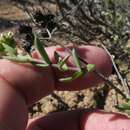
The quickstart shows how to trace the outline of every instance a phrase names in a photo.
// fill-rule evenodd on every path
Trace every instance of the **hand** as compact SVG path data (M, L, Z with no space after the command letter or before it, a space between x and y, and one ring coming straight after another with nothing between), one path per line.
M75 110L77 111L63 112L59 112L47 115L48 116L42 117L41 117L31 120L28 125L27 130L129 130L130 128L130 119L123 115L115 113L108 113L98 110Z
M102 81L102 79L98 76L93 73L84 78L83 77L69 83L60 83L58 80L59 77L63 76L64 73L59 72L58 70L50 67L46 68L37 68L31 65L19 64L14 63L6 60L0 60L0 84L1 82L0 89L1 87L0 96L0 103L1 101L0 110L1 114L0 115L0 130L25 130L27 123L27 106L31 104L50 93L54 90L78 90L90 87ZM95 119L93 123L94 124L100 127L99 123L97 122L96 118L100 117L103 121L105 118L108 123L109 127L107 126L105 122L101 122L106 126L101 126L102 130L106 128L106 129L111 128L118 129L120 125L116 127L112 125L113 122L117 122L119 121L124 123L124 129L128 130L128 119L124 116L125 120L122 119L121 116L117 115L115 116L119 117L119 120L115 120L110 123L108 118L112 115L98 112L100 114L90 114L84 110L78 110L80 111L67 112L63 113L59 113L48 116L42 119L42 118L36 120L31 123L28 126L27 130L40 130L44 129L50 130L60 129L64 130L64 128L68 129L78 130L80 125L85 129L89 130L94 130L92 123L93 119ZM96 65L96 70L97 70L107 76L111 73L112 67L110 59L106 53L102 49L94 47L87 46L82 46L77 49L81 57L88 61L86 62L92 63ZM55 49L63 56L67 54L63 48L57 47L51 47L46 49L52 62L55 62L53 54ZM70 66L74 67L74 64L71 58L68 63ZM89 114L88 121L83 120L88 118L81 118L83 114L87 116ZM65 127L63 127L64 119L67 119ZM37 53L34 53L33 56L39 58ZM57 121L58 119L61 123L61 126ZM40 129L39 126L43 126L44 127ZM66 74L68 75L73 72L71 72ZM86 122L82 124L83 121ZM68 122L69 124L67 128ZM51 128L49 127L54 126Z

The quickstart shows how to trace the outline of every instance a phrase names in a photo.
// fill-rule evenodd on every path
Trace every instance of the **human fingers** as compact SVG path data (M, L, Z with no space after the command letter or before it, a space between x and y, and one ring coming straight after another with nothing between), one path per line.
M31 104L38 100L42 97L45 96L50 93L54 90L54 84L53 75L52 71L50 67L44 68L38 68L28 64L21 64L12 62L5 60L0 60L0 79L1 77L4 81L9 83L11 87L12 87L18 91L23 96L27 103L27 104Z
M61 112L50 114L44 117L37 118L31 121L28 125L27 130L129 130L130 128L130 120L125 116L120 114L114 113L107 113L103 111L95 110L75 110L77 111Z
M27 107L24 99L14 88L10 86L10 84L0 77L0 130L25 130L27 123Z
M99 111L91 111L87 113L84 113L81 120L81 130L129 130L130 128L130 119L125 115L121 115L123 114L109 112L109 113L103 111L97 110Z
M80 46L76 48L76 49L80 57L85 61L91 64L94 64L95 66L96 71L97 71L106 76L108 76L111 74L112 70L112 63L109 56L108 55L105 50L102 49L98 47L92 46ZM55 77L55 89L58 90L78 90L83 89L94 86L103 81L101 77L99 76L94 72L91 73L70 82L60 82L59 79L64 77L68 77L68 76L72 75L73 71L63 72L59 71L57 68L53 68L53 70ZM65 56L69 55L68 51L64 48L57 46L54 46L46 48L46 50L50 58L53 63L56 63L54 56L54 52L56 51L61 57L65 57ZM75 68L75 64L71 56L67 62L67 63L69 67ZM38 52L37 54L36 52L32 54L35 58L39 58ZM68 48L72 48L72 45L71 47Z

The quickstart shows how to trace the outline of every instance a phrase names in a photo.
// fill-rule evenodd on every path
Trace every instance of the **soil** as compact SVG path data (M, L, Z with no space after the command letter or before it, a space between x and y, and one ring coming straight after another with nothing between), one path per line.
M63 91L58 92L56 91L52 94L48 96L43 98L37 103L33 105L33 106L29 108L30 113L30 117L32 117L40 115L46 115L47 113L59 111L63 111L72 110L80 108L98 108L103 109L106 111L118 111L115 107L115 105L119 104L123 104L121 103L124 102L123 98L112 89L111 87L104 84L100 84L100 85L94 87L94 88L78 91L71 92L67 91L61 92ZM1 32L15 28L18 24L23 22L27 20L26 15L18 8L12 4L8 4L4 2L0 2L0 32ZM112 75L110 78L112 82L120 87L117 81L117 79L116 75ZM130 74L128 74L129 80L130 78ZM130 84L130 79L129 82Z

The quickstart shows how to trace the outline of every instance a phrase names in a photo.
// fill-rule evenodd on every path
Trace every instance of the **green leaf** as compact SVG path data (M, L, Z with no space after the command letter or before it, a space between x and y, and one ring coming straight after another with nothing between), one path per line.
M59 68L64 71L67 71L68 69L68 67L66 63L68 59L70 56L71 55L64 57L59 63Z
M79 71L83 71L82 70L79 58L78 59L78 55L75 48L72 49L72 54L74 61L76 65L79 69Z
M117 108L122 111L129 110L130 110L130 105L128 104L123 104L117 107Z
M11 56L16 56L17 52L15 48L12 47L7 44L3 44L5 43L1 44L3 45L4 51L6 54L6 55Z
M7 59L15 62L24 63L30 63L35 65L36 63L37 65L37 61L36 61L28 55L22 56L23 55L18 55L16 56L3 56L4 59Z
M68 82L73 80L72 77L65 77L67 78L62 78L58 80L61 82Z
M78 71L74 73L72 77L73 77L73 80L78 78L83 75L83 72L82 71Z
M55 51L54 54L55 59L58 65L59 70L63 71L67 71L68 70L68 66L67 66L66 62L70 56L70 55L65 57L62 59L60 55Z
M48 64L49 64L50 66L51 62L49 58L48 55L45 50L42 43L41 44L40 38L39 40L36 34L34 34L34 44L36 47L36 48L40 54L42 59Z
M84 72L81 67L80 61L78 57L78 55L75 49L76 48L73 48L72 53L73 58L76 65L77 68L78 66L79 71L75 72L72 76L64 78L59 79L60 82L69 82L74 80L78 78L84 74Z
M4 52L4 46L3 48L2 44L0 44L0 52Z
M13 36L13 32L6 32L2 34L1 33L0 40L0 44L6 44L14 48L16 46Z
M83 75L83 72L82 71L78 71L76 72L70 77L62 78L58 80L61 82L69 82L74 80L78 78Z
M23 63L30 63L38 67L44 67L42 68L47 67L50 65L48 64L41 63L41 64L36 61L29 56L28 55L24 56L19 55L17 56L5 56L2 58L10 60L14 62Z
M44 68L49 66L49 64L34 64L38 67L43 67Z
M64 72L67 71L68 71L68 67L67 64L64 64L60 67L59 65L59 69Z
M14 55L16 52L15 47L16 45L13 37L13 33L11 32L5 32L7 33L2 33L0 37L0 53L1 51L2 55L7 55L5 54L10 55Z
M95 69L95 65L93 64L87 64L87 71L88 73L93 71Z
M10 60L15 62L26 63L28 62L28 58L27 57L19 56L21 57L11 56L3 56L4 59Z
M15 62L26 63L30 62L30 58L27 56L5 56L2 58L10 60Z

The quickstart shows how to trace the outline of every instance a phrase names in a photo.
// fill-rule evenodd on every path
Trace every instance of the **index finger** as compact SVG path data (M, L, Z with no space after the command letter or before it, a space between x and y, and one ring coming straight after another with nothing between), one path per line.
M80 46L76 48L76 49L80 57L86 61L86 62L90 64L94 64L95 66L96 71L97 71L105 76L109 76L111 74L112 70L112 63L110 58L106 52L106 51L101 48L93 46ZM95 73L93 72L79 78L70 82L60 82L59 79L64 77L68 77L68 76L72 75L73 71L62 72L57 69L58 68L53 68L55 83L55 89L58 90L79 90L87 88L94 86L103 81L101 77ZM52 46L54 47L50 47L46 48L46 50L52 62L54 63L56 62L54 57L54 53L56 50L61 57L65 57L65 56L69 55L69 52L64 48L57 46ZM76 67L74 62L71 56L67 62L68 66L72 67ZM35 58L39 58L39 56L37 53L33 53L33 55Z

